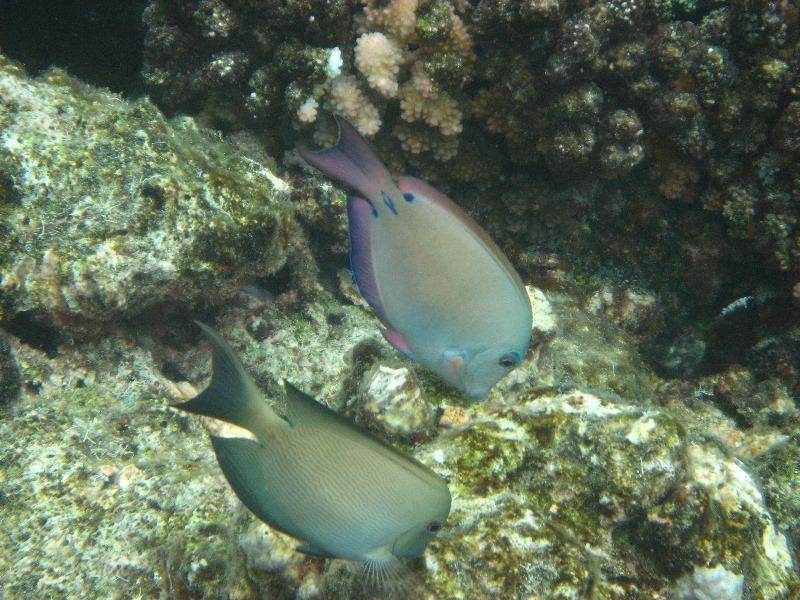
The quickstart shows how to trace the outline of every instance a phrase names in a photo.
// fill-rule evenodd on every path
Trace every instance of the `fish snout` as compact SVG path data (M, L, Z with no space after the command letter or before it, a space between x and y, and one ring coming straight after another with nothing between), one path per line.
M462 368L461 377L464 392L471 397L478 398L483 398L490 392L494 385L520 364L522 360L522 355L518 350L501 348L490 348L477 353L468 360Z

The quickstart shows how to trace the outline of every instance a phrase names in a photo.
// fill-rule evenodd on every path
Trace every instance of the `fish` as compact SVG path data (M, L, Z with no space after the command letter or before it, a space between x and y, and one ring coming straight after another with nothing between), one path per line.
M258 518L272 528L301 540L297 550L315 556L362 561L374 568L395 563L401 558L419 558L446 523L450 509L451 498L447 482L431 469L410 456L394 448L284 380L287 413L285 419L271 407L246 371L233 349L208 326L198 323L212 345L212 378L207 388L193 399L172 406L181 410L231 423L248 431L253 438L211 436L211 443L221 470L241 502Z
M338 116L339 140L335 146L316 152L298 148L299 155L311 166L357 193L347 198L351 268L357 287L382 324L381 333L392 346L470 397L483 398L501 378L520 365L530 344L532 321L531 303L523 283L507 257L472 218L446 196L422 180L407 175L395 181L370 145L349 122Z

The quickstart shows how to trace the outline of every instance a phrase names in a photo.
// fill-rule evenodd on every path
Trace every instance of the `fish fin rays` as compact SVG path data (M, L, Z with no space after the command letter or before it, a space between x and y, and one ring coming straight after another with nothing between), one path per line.
M379 316L385 315L385 310L378 288L372 260L371 244L372 224L375 218L375 212L369 202L360 197L352 196L348 200L348 213L350 248L350 265L354 280L361 294Z
M173 407L189 412L225 421L247 429L251 426L250 420L256 410L273 411L264 402L259 391L237 357L233 349L211 328L201 323L196 322L210 341L212 348L212 362L213 374L209 386L200 394L188 401L173 405Z

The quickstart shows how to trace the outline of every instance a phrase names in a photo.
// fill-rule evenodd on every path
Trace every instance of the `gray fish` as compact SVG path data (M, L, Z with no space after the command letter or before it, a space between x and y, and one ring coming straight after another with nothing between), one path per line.
M418 558L445 523L449 513L451 498L446 482L432 470L363 430L349 420L284 381L288 413L285 420L268 405L232 349L210 328L198 323L211 342L213 350L213 376L208 388L191 400L175 406L180 409L232 423L251 432L257 440L211 436L212 444L222 471L236 494L247 508L269 526L305 542L298 551L325 557L351 559L386 564L399 557Z

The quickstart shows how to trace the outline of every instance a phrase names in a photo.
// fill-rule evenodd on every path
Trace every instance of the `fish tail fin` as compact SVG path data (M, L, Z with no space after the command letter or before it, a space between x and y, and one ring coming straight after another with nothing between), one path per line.
M271 410L264 402L259 391L237 357L235 351L213 330L200 322L196 322L210 341L212 348L212 359L213 375L209 385L202 393L190 400L172 406L185 411L225 421L252 431L254 417L259 411Z
M309 164L326 175L356 190L370 202L376 210L380 210L382 194L395 195L396 186L384 164L376 154L370 145L351 123L343 118L336 116L340 134L336 145L323 151L312 152L298 147L298 153Z

